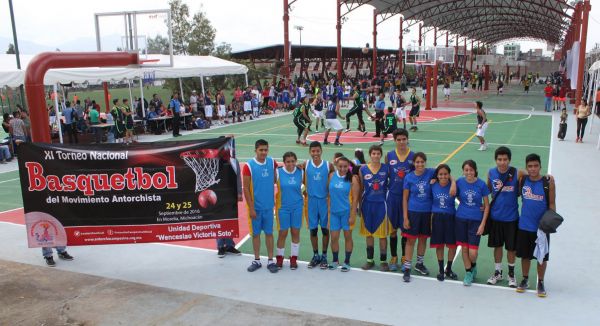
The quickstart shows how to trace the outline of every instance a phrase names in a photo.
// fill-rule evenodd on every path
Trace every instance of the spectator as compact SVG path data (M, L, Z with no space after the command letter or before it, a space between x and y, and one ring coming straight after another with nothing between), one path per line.
M72 144L74 138L75 143L78 143L78 138L76 124L77 114L76 110L71 107L71 103L67 100L65 103L66 108L62 112L65 118L65 132L67 133L68 139L69 144Z
M21 113L16 110L13 114L13 118L9 121L10 126L9 130L13 140L17 146L22 143L27 141L28 134L25 125L23 121L20 117Z
M577 118L577 135L576 142L583 143L583 139L585 130L588 120L588 118L591 114L591 102L589 105L583 102L575 109L575 114Z
M76 112L77 116L77 129L82 132L85 132L87 126L86 125L86 120L84 119L85 115L85 106L81 106L81 101L77 100L75 105L74 108Z
M554 90L555 89L551 86L550 82L547 82L547 84L545 88L544 87L545 100L544 104L545 110L546 112L550 112L552 109L552 101Z
M56 264L53 258L53 252L52 247L43 247L42 250L43 256L45 260L47 265L50 267L54 267L57 265ZM69 254L68 253L65 246L58 246L54 248L57 250L57 251L59 259L65 260L67 261L71 261L75 258Z
M198 96L196 92L196 90L193 90L189 100L191 109L194 115L196 115L198 111Z
M179 94L178 92L174 92L171 100L169 104L169 109L173 116L172 125L173 137L178 137L182 135L179 133L180 115L181 102L179 100Z
M94 106L91 106L89 110L89 119L90 125L96 125L100 124L100 117L99 113ZM95 143L101 143L102 141L103 128L97 127L94 128Z

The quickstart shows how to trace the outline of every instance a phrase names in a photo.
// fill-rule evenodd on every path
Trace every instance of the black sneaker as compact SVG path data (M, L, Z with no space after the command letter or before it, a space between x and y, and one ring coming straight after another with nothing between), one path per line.
M70 255L69 255L67 251L65 251L63 252L58 254L59 259L69 261L71 261L75 258Z
M410 282L411 276L411 270L409 268L405 268L403 274L403 278L404 282Z
M445 277L449 278L453 280L457 280L458 278L457 274L452 271L447 269L445 272Z
M326 145L332 144L328 141L324 141L323 144Z
M269 263L267 266L267 270L268 268L269 272L273 273L277 273L279 269L275 263Z
M339 142L335 142L334 145L337 146L343 146L343 144Z
M241 255L241 252L234 247L232 246L228 246L226 250L227 253L235 255Z
M48 256L50 257L44 257L44 258L46 262L47 266L51 267L55 267L56 265L56 264L52 256Z
M426 267L423 263L420 263L415 265L415 270L422 274L423 275L429 275L430 273Z
M225 257L227 251L225 247L220 247L219 249L218 247L218 252L217 254L219 258L221 258Z
M547 295L545 290L544 283L543 281L538 281L537 288L537 296L540 297L546 297L546 295Z
M309 261L308 268L310 268L311 269L319 265L320 263L321 256L319 255L314 255L310 262Z
M516 292L521 293L525 292L529 287L528 280L527 278L524 278L520 283L516 290Z
M443 272L439 272L441 273L438 273L436 278L437 278L438 281L444 281L445 277L444 273Z

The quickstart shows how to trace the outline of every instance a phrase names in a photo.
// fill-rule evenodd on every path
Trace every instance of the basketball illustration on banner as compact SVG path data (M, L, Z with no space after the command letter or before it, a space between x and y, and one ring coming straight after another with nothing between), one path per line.
M217 196L215 192L211 190L208 189L201 192L198 197L198 202L201 208L207 208L216 205L217 201Z

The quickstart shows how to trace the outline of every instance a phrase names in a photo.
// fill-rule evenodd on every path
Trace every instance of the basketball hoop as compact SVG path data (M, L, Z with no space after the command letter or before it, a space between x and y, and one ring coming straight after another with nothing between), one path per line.
M205 149L203 150L192 150L181 153L180 156L184 161L194 172L196 176L196 181L195 192L200 192L215 184L219 183L221 179L215 179L219 171L219 150L215 149Z

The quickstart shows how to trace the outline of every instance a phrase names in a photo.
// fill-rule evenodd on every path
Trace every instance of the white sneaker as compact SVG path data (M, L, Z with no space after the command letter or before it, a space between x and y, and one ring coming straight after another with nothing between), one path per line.
M483 151L487 150L488 148L487 143L485 143L481 146L483 147Z
M478 151L483 151L484 149L484 145L480 145L480 148L479 146Z
M494 285L498 282L502 280L503 280L503 276L502 271L495 271L493 275L487 280L487 284Z
M517 282L515 277L510 277L509 275L508 282L508 286L511 288L516 288L517 286Z

